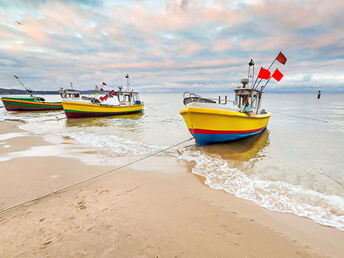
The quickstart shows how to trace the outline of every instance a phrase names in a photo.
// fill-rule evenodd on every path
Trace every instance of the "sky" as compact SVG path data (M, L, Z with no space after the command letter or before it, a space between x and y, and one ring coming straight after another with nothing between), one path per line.
M13 74L19 76L25 85L35 90L55 90L69 87L69 82L73 82L74 88L82 90L91 89L105 81L111 89L126 83L125 74L130 74L132 87L139 92L156 93L192 91L196 93L207 92L227 92L240 85L240 79L247 77L247 65L251 58L255 61L256 76L261 66L267 68L281 50L288 59L286 65L275 63L271 70L277 68L285 75L279 83L272 80L265 90L269 92L315 92L320 88L323 92L344 93L344 0L235 0L231 1L221 0L122 0L115 1L105 0L64 1L50 0L0 0L0 88L20 88L19 83L14 79Z

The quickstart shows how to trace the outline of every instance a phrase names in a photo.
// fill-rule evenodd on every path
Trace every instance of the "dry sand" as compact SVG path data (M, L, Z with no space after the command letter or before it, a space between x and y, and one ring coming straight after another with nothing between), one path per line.
M292 215L273 212L258 206L251 202L238 199L227 193L209 188L196 176L191 173L188 167L173 159L165 159L154 158L131 167L121 169L113 173L70 189L66 191L0 214L0 257L196 257L344 257L344 233L335 229L319 225L308 219ZM90 166L77 159L50 156L29 158L22 157L0 162L0 209L59 188L114 168L102 166ZM20 142L13 139L11 143L16 151L27 149L34 143L49 144L39 136L21 136ZM15 122L0 122L1 133L6 133L17 127ZM33 141L31 137L40 138Z

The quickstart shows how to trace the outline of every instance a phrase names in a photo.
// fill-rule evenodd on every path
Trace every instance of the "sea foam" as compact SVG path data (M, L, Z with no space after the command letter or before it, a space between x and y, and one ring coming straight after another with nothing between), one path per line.
M323 225L334 227L340 230L344 231L344 198L333 195L327 195L298 186L279 181L270 181L251 178L236 168L229 167L228 162L220 157L207 155L197 151L191 151L185 150L179 158L182 160L196 162L192 172L198 175L205 177L205 183L215 189L220 189L232 194L239 198L250 200L265 208L275 211L287 213L292 213L296 215L310 218L316 222Z

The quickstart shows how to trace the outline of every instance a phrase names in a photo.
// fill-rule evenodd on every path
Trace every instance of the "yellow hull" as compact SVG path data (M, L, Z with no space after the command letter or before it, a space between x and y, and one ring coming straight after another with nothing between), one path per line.
M186 124L191 134L195 137L196 141L199 146L207 144L237 140L243 138L260 133L266 128L271 115L270 113L258 115L249 115L240 112L229 110L223 110L200 107L188 107L180 111L180 113L183 117Z
M130 114L139 113L143 111L143 103L134 105L124 106L107 105L101 104L95 104L79 102L69 101L62 101L62 105L68 119L69 118L94 117L110 116L121 115L125 115Z

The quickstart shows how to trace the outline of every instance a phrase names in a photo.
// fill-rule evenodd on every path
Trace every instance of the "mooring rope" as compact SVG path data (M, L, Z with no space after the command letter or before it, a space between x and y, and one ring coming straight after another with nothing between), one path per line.
M272 111L273 114L278 114L288 116L302 119L306 119L311 120L318 121L326 123L329 123L329 121L327 120L320 119L307 117L292 115L284 113L280 113L275 111Z
M55 119L48 119L40 121L39 122L53 121L57 121L66 119L66 117L62 117L60 118L56 117Z
M170 146L166 148L156 152L150 154L138 159L118 167L105 172L88 178L83 180L64 187L57 190L26 201L17 204L4 209L0 209L0 214L4 213L15 208L19 207L32 202L37 201L50 196L63 192L71 188L95 179L114 172L123 168L131 165L140 161L144 160L148 158L164 152L177 146L189 141L193 139L193 137L191 137L191 138Z

